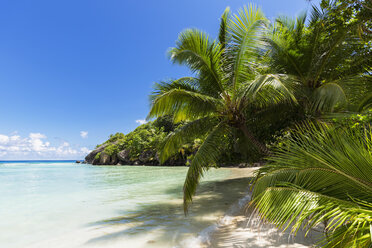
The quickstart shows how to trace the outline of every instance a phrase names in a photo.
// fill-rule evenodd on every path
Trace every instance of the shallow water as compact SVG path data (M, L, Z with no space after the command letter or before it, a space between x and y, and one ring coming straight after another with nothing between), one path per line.
M205 233L228 208L232 204L247 193L248 179L228 179L232 173L231 169L213 169L208 172L201 185L198 195L187 217L184 216L182 208L182 187L187 168L183 167L108 166L79 165L72 163L53 163L49 162L23 163L0 163L0 247L16 248L21 247L122 247L198 247L207 234Z

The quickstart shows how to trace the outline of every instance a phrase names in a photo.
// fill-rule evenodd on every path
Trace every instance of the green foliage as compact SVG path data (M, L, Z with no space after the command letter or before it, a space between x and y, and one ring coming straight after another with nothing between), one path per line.
M200 180L203 175L210 167L214 166L216 162L220 157L224 149L223 140L226 134L229 134L231 131L230 127L225 123L221 122L214 127L200 147L194 156L188 171L187 174L184 185L184 212L187 213L188 207L191 202L192 202L192 198L196 191L197 186Z
M97 153L95 156L95 160L99 160L100 158L101 152Z
M205 143L215 128L223 123L228 126L232 141L224 142L224 148L219 148L215 156L203 156L212 160L196 159L202 151L203 143L192 160L189 170L200 174L212 164L219 162L223 154L230 153L226 158L235 159L240 156L231 156L230 154L240 154L241 159L260 159L260 155L267 154L268 150L264 143L272 143L281 130L289 127L295 122L310 118L316 118L325 113L347 108L347 98L353 99L352 88L364 93L368 91L369 73L371 61L371 43L359 36L357 30L363 23L362 19L355 19L359 14L361 8L349 2L347 6L352 7L352 12L340 2L322 1L320 8L313 6L309 15L303 14L294 19L286 17L278 17L274 24L270 25L261 10L251 5L243 8L233 16L227 8L221 18L218 40L211 39L209 35L196 29L187 29L180 34L175 47L169 50L171 60L175 63L187 66L195 75L157 84L151 97L152 103L149 118L172 115L175 121L190 121L184 127L169 134L161 150L160 157L163 162L181 149L184 144L202 136ZM184 189L185 206L195 190L195 185L199 180L199 176L190 172L191 178L187 178ZM363 110L370 105L370 97L361 103Z
M142 125L138 127L133 131L125 135L121 133L117 133L114 135L110 135L110 138L102 144L110 144L105 147L104 152L109 155L112 156L125 149L129 151L129 159L133 161L137 160L141 153L149 150L153 151L153 159L155 159L156 151L161 142L162 142L167 134L163 131L163 127L161 127L160 122L156 123L151 122Z
M362 129L372 125L372 109L371 109L363 113L353 114L352 114L345 117L343 116L338 118L336 117L332 119L332 124L333 122L335 126L348 127L346 128L357 129Z
M177 128L179 124L175 124L173 121L173 117L168 115L157 118L153 123L153 124L156 128L161 129L166 133L168 133L172 131L176 128Z
M372 109L372 93L371 93L367 95L360 103L358 107L358 109L360 112L367 111ZM368 92L370 92L369 90Z
M110 137L107 142L110 142L111 143L121 139L124 139L125 135L122 133L117 133L114 135L111 134Z
M127 150L129 155L129 160L134 161L138 160L140 155L148 150L152 154L149 160L157 160L157 152L164 143L166 136L178 128L182 128L183 123L174 124L172 116L164 116L158 118L154 121L141 125L131 132L126 135L119 133L110 136L109 139L102 144L97 146L106 145L103 152L111 156L113 156L123 150ZM190 139L189 143L186 143L184 148L176 151L172 154L174 158L186 156L194 152L197 148L193 146L195 140ZM96 155L96 159L99 159L100 153Z
M106 146L104 150L104 152L110 156L116 155L120 150L118 145L116 144L111 144L107 146Z
M165 138L166 134L161 128L155 127L153 123L148 123L138 127L133 131L126 135L125 139L124 139L117 145L122 149L129 149L129 155L131 160L136 160L142 152L150 150L156 151L161 142Z
M222 14L218 40L213 40L205 33L195 29L187 29L180 34L175 47L169 50L171 60L175 63L187 66L194 73L193 77L186 77L167 82L156 83L154 92L149 98L153 101L148 118L172 115L175 122L186 121L184 125L168 135L162 147L160 154L161 161L165 161L171 156L185 149L185 145L191 143L198 138L203 138L200 146L196 153L192 155L192 159L184 187L184 205L186 211L200 178L207 169L221 160L222 156L231 150L231 141L234 130L242 129L241 135L245 136L251 146L255 147L254 153L263 153L267 152L265 145L253 135L252 130L246 129L246 122L254 117L246 114L249 108L251 114L286 99L270 88L254 94L247 90L250 86L250 80L254 80L257 67L255 62L262 47L261 40L264 28L267 21L261 10L250 4L235 15L230 15L229 8ZM222 136L222 129L225 133Z
M371 123L372 89L371 72L372 56L370 3L366 0L356 1L323 0L319 7L314 6L308 14L304 13L295 18L279 17L270 25L261 10L251 5L240 10L234 16L227 8L221 18L218 39L213 39L205 33L196 29L187 29L180 34L175 46L169 50L171 62L187 66L194 75L155 84L155 89L150 97L152 104L148 118L171 116L174 122L183 124L177 127L170 125L165 140L157 142L162 162L178 154L186 155L189 167L184 185L184 210L186 214L201 178L208 169L220 162L252 159L256 160L269 153L266 144L273 149L268 165L260 169L254 182L253 203L263 218L282 228L291 228L294 233L302 226L309 229L324 221L328 239L320 244L329 247L367 247L371 245L372 187L372 152ZM332 121L333 127L323 124L316 124L316 120L325 119L325 114L343 111ZM125 145L145 149L135 138L127 138L132 142ZM308 124L290 129L294 124L308 120ZM349 115L350 111L359 111L359 114ZM152 136L147 133L144 137Z
M275 75L279 78L287 77L292 80L277 80L276 84L287 88L291 91L306 114L314 116L347 107L346 102L347 98L354 101L371 90L370 72L372 60L371 51L372 43L364 39L358 35L358 29L366 20L354 18L359 15L359 8L350 3L346 6L344 1L322 1L320 9L314 6L309 15L303 14L295 19L280 16L273 25L265 38L267 52L263 54L262 61L266 66L262 67L261 73ZM261 86L267 80L259 81L253 83ZM267 84L262 87L272 87L272 84Z
M125 136L123 133L118 132L115 134L110 134L109 139L107 140L102 144L97 145L96 147L98 147L104 144L107 144L117 142L120 140L123 140Z
M322 223L326 223L325 230L327 239L320 243L325 247L369 247L371 240L370 225L372 218L372 130L368 128L359 129L350 127L340 128L325 125L309 123L291 131L291 135L284 145L278 146L268 159L269 163L259 170L254 182L253 197L253 204L263 219L267 220L284 229L290 228L295 234L299 228L309 229Z

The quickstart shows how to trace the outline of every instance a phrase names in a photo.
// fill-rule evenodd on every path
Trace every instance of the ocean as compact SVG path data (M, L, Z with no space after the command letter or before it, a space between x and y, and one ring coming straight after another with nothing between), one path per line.
M94 166L83 164L77 164L72 161L0 161L0 247L9 248L34 248L111 247L200 247L208 238L211 231L222 216L243 197L247 194L248 178L233 178L234 169L225 168L209 170L198 190L198 194L187 216L184 215L182 205L182 188L187 170L187 167L113 166Z

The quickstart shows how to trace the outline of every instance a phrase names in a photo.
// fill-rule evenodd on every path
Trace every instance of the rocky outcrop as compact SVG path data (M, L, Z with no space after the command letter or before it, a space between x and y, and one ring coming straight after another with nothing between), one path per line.
M117 154L117 156L118 160L123 164L130 164L129 151L130 150L125 149L121 151Z
M153 166L160 165L160 162L155 150L146 150L141 153L136 160L130 160L130 152L127 148L120 151L116 154L112 155L105 153L105 148L111 143L107 143L98 147L86 156L84 163L95 165L151 165ZM161 165L168 166L184 166L187 160L179 158L180 159L172 159ZM115 143L110 144L116 144Z
M159 161L154 151L149 150L141 153L138 159L140 163L145 164L151 164L155 165L159 164Z
M98 153L102 153L105 147L106 147L110 144L104 144L98 147L94 150L89 153L85 158L85 162L89 164L93 164Z
M116 144L116 142L112 142L114 143L107 143L102 145L98 147L87 155L84 162L85 163L96 165L114 165L118 164L119 160L118 161L117 155L110 155L104 152L105 148L109 145L112 144Z

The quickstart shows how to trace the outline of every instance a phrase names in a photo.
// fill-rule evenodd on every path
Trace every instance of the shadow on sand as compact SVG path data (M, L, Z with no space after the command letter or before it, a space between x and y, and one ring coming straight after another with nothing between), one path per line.
M247 194L250 178L238 178L221 181L205 182L200 185L197 194L187 216L184 215L182 205L182 195L181 188L170 188L166 193L172 197L172 201L161 203L150 203L141 205L132 212L119 212L117 217L106 219L90 224L90 226L107 229L114 230L103 235L90 239L87 244L99 245L105 243L130 238L142 234L155 231L156 237L152 240L148 240L148 243L167 244L168 247L171 244L176 244L179 239L186 235L195 235L207 227L216 223L216 216L220 216L224 214L231 205Z

